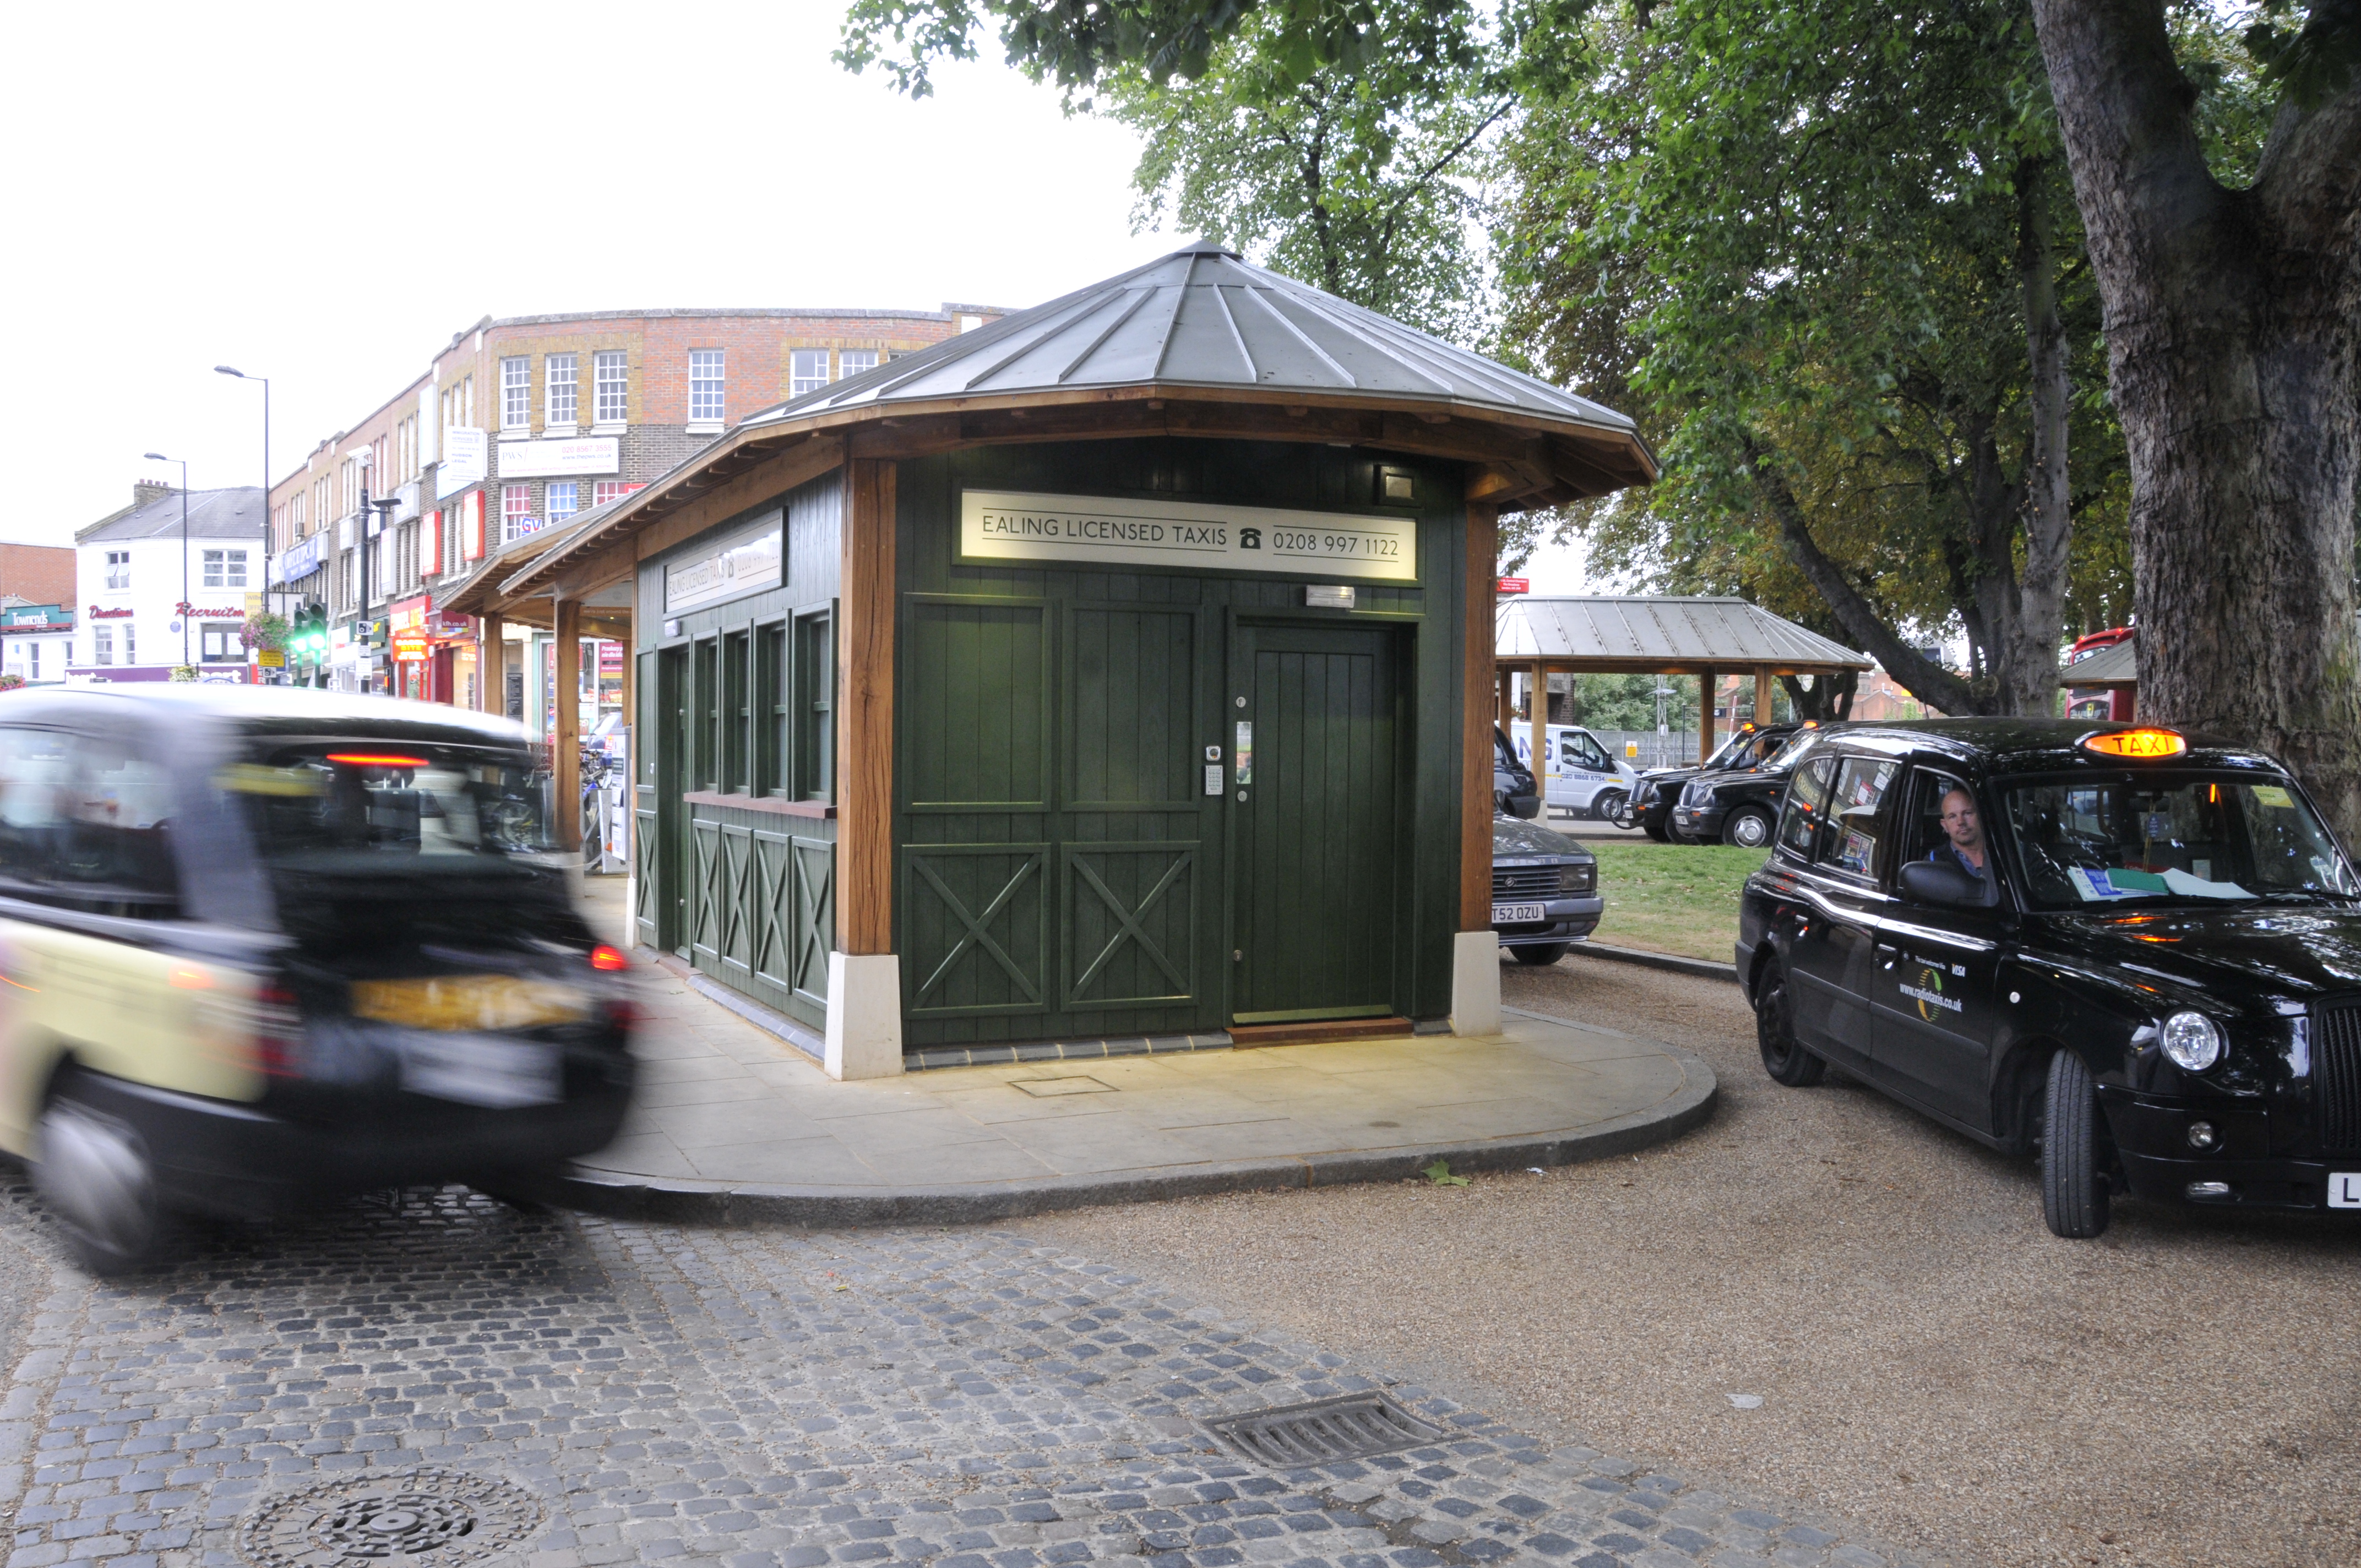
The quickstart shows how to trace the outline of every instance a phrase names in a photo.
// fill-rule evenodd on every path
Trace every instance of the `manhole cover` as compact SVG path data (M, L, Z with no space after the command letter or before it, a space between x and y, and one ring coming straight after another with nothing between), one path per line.
M507 1482L427 1467L326 1480L272 1499L247 1522L240 1533L240 1552L259 1568L327 1568L331 1565L373 1563L397 1568L414 1563L442 1568L482 1563L524 1541L543 1523L544 1507L534 1495Z
M1378 1454L1433 1442L1444 1435L1442 1430L1408 1412L1380 1395L1361 1393L1220 1418L1208 1423L1213 1432L1247 1457L1274 1467L1289 1468Z

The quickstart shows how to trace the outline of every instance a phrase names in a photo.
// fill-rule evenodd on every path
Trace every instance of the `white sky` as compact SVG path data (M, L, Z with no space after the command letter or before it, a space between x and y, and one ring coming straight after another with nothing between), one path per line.
M11 150L9 279L19 366L0 394L20 500L0 538L64 544L74 528L124 505L150 450L187 458L192 487L258 483L261 470L260 389L213 373L220 362L271 378L273 477L406 384L453 334L486 314L663 306L939 307L944 301L1027 306L1152 258L1183 236L1130 235L1131 133L1105 122L1061 116L1055 95L989 60L939 74L937 97L915 104L829 61L844 6L836 0L654 5L408 3L389 7L233 4L32 7L17 15L0 130Z
M0 538L52 543L126 502L134 477L179 475L141 459L148 450L187 458L194 488L256 483L261 472L260 389L212 372L223 362L271 378L273 477L410 381L455 332L489 315L666 306L939 307L947 301L1026 307L1153 258L1187 236L1130 234L1132 133L1105 121L1062 116L1056 95L988 59L939 73L937 96L915 103L833 64L843 0L714 0L678 7L414 0L394 6L128 5L28 7L18 18L0 130L11 150L9 282L20 372L0 380L0 428L13 445L19 506ZM1547 551L1528 568L1537 591L1575 591L1582 580L1578 554Z

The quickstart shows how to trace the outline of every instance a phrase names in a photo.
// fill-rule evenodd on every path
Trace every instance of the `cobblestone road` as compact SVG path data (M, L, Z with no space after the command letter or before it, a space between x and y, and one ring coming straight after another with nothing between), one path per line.
M461 1189L389 1195L286 1225L209 1236L177 1270L126 1285L93 1285L64 1269L25 1326L0 1414L0 1512L14 1511L9 1568L84 1562L239 1564L239 1526L272 1499L325 1478L423 1464L513 1481L539 1497L546 1520L505 1563L782 1564L928 1563L953 1568L1145 1562L1161 1568L1265 1562L1371 1568L1502 1563L1877 1568L1892 1558L1825 1520L1752 1505L1585 1448L1553 1451L1429 1387L1390 1386L1389 1396L1446 1431L1433 1446L1312 1469L1273 1470L1239 1459L1206 1433L1207 1417L1383 1387L1384 1372L1193 1308L1179 1282L1138 1277L996 1231L686 1231L516 1211ZM0 1223L0 1246L51 1256L50 1238L19 1183Z

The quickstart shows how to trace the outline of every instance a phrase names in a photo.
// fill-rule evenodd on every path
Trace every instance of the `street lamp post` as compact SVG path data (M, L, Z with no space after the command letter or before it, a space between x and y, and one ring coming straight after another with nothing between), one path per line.
M261 601L267 611L270 606L269 576L272 551L269 497L271 482L269 454L269 382L268 378L247 374L231 366L216 365L215 373L259 383L263 391L262 434L263 485L261 495L262 527L261 531L263 548L259 558Z
M392 514L400 503L399 497L386 496L370 503L378 510L379 537L390 537ZM390 629L389 625L388 685L385 695L399 695L394 688L394 662L391 656ZM376 694L375 678L374 641L368 645L369 692ZM389 620L390 623L390 597L389 591ZM370 618L369 624L373 629L375 618Z
M189 576L189 552L190 548L187 466L185 460L167 457L160 454L150 452L144 455L145 460L177 463L181 470L181 480L183 590L181 598L180 618L183 641L182 668L192 663L189 656L190 591Z

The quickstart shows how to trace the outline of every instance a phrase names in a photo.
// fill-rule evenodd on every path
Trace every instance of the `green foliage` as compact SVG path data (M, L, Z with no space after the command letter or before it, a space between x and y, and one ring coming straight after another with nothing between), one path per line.
M2262 82L2279 89L2287 100L2300 109L2315 109L2344 91L2361 74L2361 3L2350 0L2265 0L2254 6L2255 19L2241 34L2241 43L2261 68ZM2300 12L2304 17L2300 24L2293 21Z
M1438 1187L1463 1186L1471 1184L1469 1179L1450 1173L1447 1159L1438 1158L1421 1170L1432 1185Z
M1581 674L1573 676L1571 721L1598 729L1653 730L1658 722L1654 691L1660 677L1652 674ZM1665 724L1674 734L1694 733L1697 727L1697 681L1687 677L1664 677L1664 684L1675 694L1664 700Z
M282 651L287 647L291 626L285 617L271 611L261 611L247 615L240 630L241 645L248 650Z
M1367 25L1374 49L1356 63L1302 64L1303 39L1283 10L1268 6L1249 16L1185 79L1166 78L1146 64L1122 64L1098 79L1098 108L1140 132L1146 144L1135 174L1137 230L1174 219L1177 225L1363 306L1450 339L1473 340L1484 328L1483 265L1470 252L1477 205L1473 181L1488 137L1514 104L1496 60L1472 36L1472 19L1460 12L1445 48L1421 52L1441 27L1434 6L1382 7Z
M976 58L975 35L995 26L1007 61L1035 80L1057 83L1072 102L1087 108L1090 94L1119 70L1136 69L1153 83L1200 78L1211 68L1216 50L1252 19L1258 23L1268 57L1291 87L1332 67L1345 76L1408 62L1450 67L1467 63L1469 7L1465 0L853 0L836 59L855 72L878 64L903 92L920 97L932 91L928 69L936 60Z

